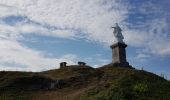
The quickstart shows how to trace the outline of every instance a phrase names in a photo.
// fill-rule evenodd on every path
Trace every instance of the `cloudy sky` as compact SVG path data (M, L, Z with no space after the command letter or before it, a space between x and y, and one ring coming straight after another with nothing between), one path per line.
M170 18L170 12L169 14L170 6L170 0L0 0L0 70L9 70L32 71L41 71L51 69L58 68L61 61L66 61L70 64L74 64L78 61L83 61L94 67L98 67L111 62L111 49L108 47L114 42L113 31L111 28L115 23L119 23L120 27L122 28L125 39L123 40L128 44L127 53L127 57L130 64L139 69L144 68L144 69L159 74L157 75L163 74L170 79Z

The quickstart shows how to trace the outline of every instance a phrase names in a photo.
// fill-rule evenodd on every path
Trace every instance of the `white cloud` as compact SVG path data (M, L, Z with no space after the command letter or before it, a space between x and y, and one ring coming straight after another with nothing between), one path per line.
M140 53L133 59L141 62L147 61L148 61L148 60L151 56L148 54L142 53Z
M51 35L57 35L65 37L70 37L71 33L71 36L75 36L76 33L69 30L67 29L74 29L81 30L85 35L88 39L106 43L111 43L112 38L110 37L112 36L110 27L116 22L120 22L124 20L126 18L127 10L125 6L119 2L116 2L116 0L103 1L97 0L61 0L30 0L12 0L14 1L6 0L0 0L0 3L17 9L17 11L19 11L23 13L21 14L26 16L30 19L36 22L43 24L47 24L54 27L57 27L58 29L53 31L47 32L46 33L44 29L44 34L48 34L51 32ZM25 30L25 31L29 29L30 28L34 28L34 26L27 26ZM15 16L15 11L10 11L12 16L13 12L14 14ZM41 30L39 30L40 32L41 34Z
M110 27L116 22L122 22L122 27L125 28L124 34L126 39L127 43L133 46L142 46L147 45L144 43L146 43L156 36L160 35L162 31L162 28L166 27L168 25L162 25L166 23L166 22L161 20L161 19L152 20L146 23L147 24L142 23L145 27L149 24L150 29L146 28L146 29L143 28L139 30L133 29L129 29L125 23L124 25L124 21L128 16L129 12L128 10L129 6L122 2L115 0L102 1L98 0L92 0L94 1L88 0L61 0L24 0L12 0L14 1L6 0L0 0L1 5L0 7L6 7L11 10L11 6L14 11L2 11L2 13L10 12L12 16L18 14L26 16L32 21L40 23L42 25L33 24L34 23L29 24L25 24L25 22L23 26L23 23L17 27L15 25L14 29L16 28L20 28L18 32L27 33L32 32L36 33L40 33L46 35L51 35L59 37L67 38L69 37L73 38L76 37L80 37L77 35L84 36L89 40L98 41L107 44L111 44L113 40L112 31ZM143 4L142 9L138 9L142 13L147 13L146 9L150 5L152 5L153 10L149 10L154 12L151 13L156 13L155 11L157 11L153 4L147 1L147 5ZM159 34L153 35L155 29L154 28L160 29ZM72 30L80 30L84 35L77 34L75 31ZM44 25L48 25L54 27L56 27L56 29L45 27L41 26ZM163 23L157 24L158 21ZM165 52L169 50L167 49L166 48Z
M149 41L149 37L148 35L147 37L148 33L143 31L133 29L129 30L128 28L124 30L124 34L125 40L126 43L132 46L139 47L141 47L147 44L144 43L146 43Z
M50 69L54 68L58 68L59 67L59 63L65 61L69 63L70 64L75 64L75 60L77 56L76 56L72 54L67 54L62 57L54 58L49 58L44 56L41 52L33 50L24 46L20 44L16 41L15 40L3 39L1 37L0 42L1 40L0 45L0 70L16 70L33 71L38 71Z
M4 2L3 4L1 0L0 2L0 12L2 12L0 15L0 17L4 17L14 15L22 15L23 13L21 12L23 11L14 6L6 5Z
M138 30L134 28L135 29L130 29L127 27L124 28L125 42L131 46L138 47L140 47L141 50L142 48L141 52L136 52L139 54L144 54L144 53L148 55L159 56L159 57L162 56L162 57L170 55L170 40L168 34L169 34L168 27L169 26L168 23L165 18L159 18L157 19L153 19L150 21L144 24L143 25L144 28L139 28Z
M98 41L100 42L111 43L111 36L109 27L115 22L121 22L124 18L127 10L121 6L119 8L120 3L116 2L114 0L110 0L105 2L96 0L56 0L16 0L0 0L0 10L1 12L0 17L3 18L10 16L26 16L33 23L27 23L27 21L20 22L13 25L9 25L1 21L0 26L0 47L1 45L0 52L1 50L0 59L1 57L0 66L1 70L16 70L16 68L19 70L28 70L37 71L45 69L52 68L62 61L66 61L72 65L75 61L77 56L71 55L66 55L62 57L57 58L57 59L45 57L41 52L33 50L22 45L16 39L22 38L22 34L27 34L31 33L38 34L47 35L65 38L74 38L84 36L90 40ZM75 31L79 30L83 34L77 34ZM117 9L110 9L114 6ZM114 15L116 19L112 19ZM122 10L122 13L118 12ZM39 22L41 24L35 24ZM45 27L49 25L50 27ZM51 26L55 28L50 28Z
M18 38L22 38L22 34L27 34L31 33L38 34L47 35L65 38L77 38L82 37L92 41L96 41L104 44L109 45L112 43L113 39L111 26L116 22L121 23L121 27L124 29L123 33L125 36L125 40L129 45L137 47L142 47L148 51L142 52L142 54L146 53L150 53L156 55L165 55L170 54L170 41L167 36L161 34L168 34L163 32L168 27L166 20L162 19L157 19L149 21L146 23L141 23L140 26L145 27L138 30L134 29L130 29L125 21L128 17L130 12L128 10L130 5L126 5L126 4L117 0L56 0L0 0L0 18L11 16L26 16L32 23L24 21L13 25L9 25L0 21L0 40L1 44L5 49L0 49L5 54L0 56L4 59L0 62L10 62L18 64L16 65L37 66L41 66L39 67L50 65L54 65L55 60L52 58L46 58L38 51L33 50L22 45L17 41ZM141 9L143 13L147 13L145 9ZM61 57L57 59L60 61L65 59ZM35 59L38 63L32 63ZM73 59L70 59L70 62L73 62ZM30 54L29 57L25 55ZM5 56L8 54L9 58ZM17 59L13 58L17 56ZM26 58L24 60L20 58ZM43 67L39 69L44 69ZM18 47L19 49L15 48Z
M157 19L152 22L150 30L150 36L149 34L150 40L151 41L149 41L147 46L148 46L152 53L152 54L156 54L162 56L169 55L170 53L170 40L168 36L169 32L167 31L168 27L169 26L167 21L165 21L167 20L163 18L161 19Z

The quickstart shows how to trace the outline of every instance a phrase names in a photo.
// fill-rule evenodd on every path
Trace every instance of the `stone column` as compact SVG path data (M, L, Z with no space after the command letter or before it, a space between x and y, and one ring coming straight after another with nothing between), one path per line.
M120 42L116 43L110 46L112 50L112 62L113 66L121 66L119 67L123 66L126 67L124 66L129 66L129 64L126 59L126 50L124 49L128 46L124 43L118 43Z

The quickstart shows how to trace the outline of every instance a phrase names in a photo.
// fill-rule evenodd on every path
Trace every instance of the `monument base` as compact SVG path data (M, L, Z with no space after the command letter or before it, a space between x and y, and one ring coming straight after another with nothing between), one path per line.
M133 68L131 65L130 66L128 62L123 62L125 63L111 63L111 66L116 67L122 67Z

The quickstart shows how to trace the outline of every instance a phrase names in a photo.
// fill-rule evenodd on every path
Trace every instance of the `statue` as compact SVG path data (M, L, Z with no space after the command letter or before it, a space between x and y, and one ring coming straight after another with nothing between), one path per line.
M116 40L114 41L117 42L124 43L123 40L124 38L121 31L122 31L120 27L119 27L117 23L116 22L116 26L111 28L114 28L114 32L113 33Z
M115 40L113 44L110 46L112 50L112 62L113 66L126 67L130 67L131 69L131 67L127 61L126 58L126 49L125 49L127 46L124 42L123 40L124 38L121 31L122 31L120 27L119 27L117 23L116 23L115 27L111 27L115 29L114 30L113 32Z

